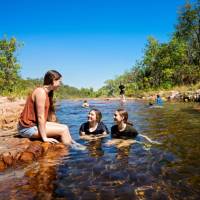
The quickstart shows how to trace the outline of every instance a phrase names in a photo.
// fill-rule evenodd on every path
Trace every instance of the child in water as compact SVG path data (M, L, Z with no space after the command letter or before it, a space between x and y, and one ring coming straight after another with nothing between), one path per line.
M123 109L118 109L114 114L114 120L116 124L117 125L112 126L111 129L111 135L113 139L112 140L107 142L106 144L109 146L112 145L117 145L115 146L119 148L123 147L127 147L136 142L142 144L147 150L150 148L151 144L162 144L158 142L151 140L148 136L144 135L138 133L136 129L134 128L132 123L128 121L128 112Z
M101 121L102 117L102 116L101 112L97 109L92 109L88 114L88 121L82 124L79 130L79 133L82 138L87 139L91 139L95 137L93 136L101 137L105 137L109 132L107 126Z
M113 117L116 124L117 125L112 126L111 129L111 134L112 138L125 139L134 139L138 134L138 133L135 128L134 128L132 123L128 121L128 112L123 109L119 109L114 113L114 117Z
M156 101L156 105L162 106L163 105L163 101L160 96L161 95L157 95Z
M83 105L82 103L82 107L87 108L89 107L89 103L86 101L88 100L84 100Z
M111 129L111 137L114 138L106 143L108 146L113 145L117 145L115 146L119 148L123 147L127 147L136 142L134 140L138 134L137 130L134 128L132 123L128 121L128 112L123 109L119 109L117 110L116 110L113 117L116 124L117 125L112 126Z
M161 95L156 95L156 97L154 101L155 102L154 104L151 100L149 103L149 107L152 108L159 108L163 106L163 101L161 97L159 96Z

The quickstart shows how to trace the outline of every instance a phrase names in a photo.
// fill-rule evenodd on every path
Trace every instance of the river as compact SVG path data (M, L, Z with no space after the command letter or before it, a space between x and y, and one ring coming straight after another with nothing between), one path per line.
M160 199L195 200L200 199L200 113L192 109L194 104L186 103L165 103L163 108L149 108L145 102L131 100L122 105L118 101L98 100L89 101L90 105L101 110L103 117L103 121L110 129L113 124L113 114L116 109L123 106L129 113L129 118L134 124L139 133L146 136L157 143L152 143L145 140L140 141L125 147L106 145L111 140L110 135L106 138L93 141L85 141L80 139L78 131L81 124L87 120L87 114L90 108L81 108L82 101L73 101L65 100L58 103L57 108L57 115L60 122L68 125L70 129L72 136L76 141L88 147L83 151L72 149L62 152L56 152L52 155L47 155L29 165L18 166L7 170L0 174L0 199L4 200L9 199L66 199L73 200L114 199L118 200L137 199Z

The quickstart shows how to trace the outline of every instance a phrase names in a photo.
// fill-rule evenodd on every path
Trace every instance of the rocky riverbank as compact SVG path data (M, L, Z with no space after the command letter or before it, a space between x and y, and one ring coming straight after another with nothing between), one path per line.
M160 91L156 93L157 92L150 92L144 93L139 97L146 100L155 100L157 94L158 94L166 101L170 101L187 102L200 102L200 89L196 90L190 91L180 91L176 90L168 91Z
M7 168L12 166L13 167L21 163L28 163L38 159L48 153L52 152L56 152L62 149L66 149L65 145L59 144L53 144L45 143L41 141L32 141L26 138L20 138L17 134L17 124L19 116L24 106L25 100L19 99L14 100L6 97L0 97L0 171L3 171Z

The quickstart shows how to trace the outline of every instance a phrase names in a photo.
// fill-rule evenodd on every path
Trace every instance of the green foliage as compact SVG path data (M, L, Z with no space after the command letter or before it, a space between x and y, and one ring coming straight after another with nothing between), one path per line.
M15 87L18 80L19 80L19 76L18 74L20 67L19 63L17 61L15 54L15 52L20 45L16 40L15 38L10 38L12 39L8 40L5 38L1 40L0 41L0 92L3 93L6 91L11 92L13 92L14 87Z
M56 97L61 99L72 98L77 98L94 97L95 95L95 91L94 93L93 88L85 88L77 89L77 88L66 85L62 85L56 93Z
M198 65L200 69L200 0L197 0L197 2L193 4L190 4L188 1L180 11L179 17L178 20L179 23L177 24L176 29L175 36L181 40L185 41L187 44L187 49L189 61L188 65L189 64Z
M109 92L109 88L110 84L117 85L114 87L115 95L121 81L126 87L126 95L129 96L138 95L138 91L145 91L161 89L169 89L175 86L189 85L198 83L200 80L200 0L198 0L193 5L188 2L184 5L179 14L178 23L170 41L166 43L159 43L159 41L152 37L148 37L147 43L144 50L144 54L142 60L136 63L130 71L126 72L122 75L113 80L106 81L105 84L107 84L103 87L104 93Z

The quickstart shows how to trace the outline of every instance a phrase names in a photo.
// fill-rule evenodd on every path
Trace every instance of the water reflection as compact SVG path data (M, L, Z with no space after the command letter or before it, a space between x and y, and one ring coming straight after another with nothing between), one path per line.
M98 139L96 140L88 141L87 146L87 148L89 152L89 156L98 158L99 157L103 156L104 155L104 151L102 147L102 140L104 139Z
M5 200L9 199L22 200L43 199L48 200L53 198L53 191L54 185L53 181L56 179L57 173L56 171L57 167L60 163L62 157L68 154L68 148L58 148L48 152L49 153L36 162L34 162L28 166L24 163L23 170L19 167L11 171L8 170L4 175L4 177L0 183L0 199Z

